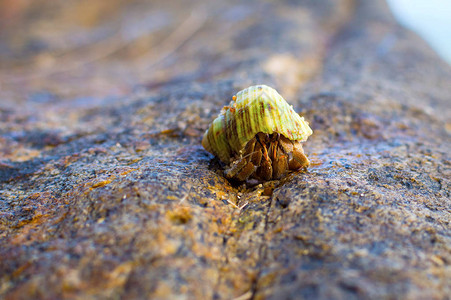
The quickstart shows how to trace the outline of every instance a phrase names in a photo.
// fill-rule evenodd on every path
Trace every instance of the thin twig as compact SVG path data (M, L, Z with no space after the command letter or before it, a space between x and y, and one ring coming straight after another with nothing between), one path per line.
M252 293L253 292L249 291L244 294L233 299L234 300L246 300L251 299L252 295Z

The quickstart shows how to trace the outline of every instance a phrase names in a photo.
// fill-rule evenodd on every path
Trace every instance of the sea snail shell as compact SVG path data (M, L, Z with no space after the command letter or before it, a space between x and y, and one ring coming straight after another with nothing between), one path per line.
M288 104L276 90L265 85L255 85L236 93L229 105L224 107L219 115L213 122L203 136L202 145L209 152L215 155L224 163L228 165L225 171L227 177L242 181L252 178L260 180L267 180L280 178L288 170L293 170L308 166L309 162L303 151L300 142L304 142L313 133L307 122L294 111L292 106Z

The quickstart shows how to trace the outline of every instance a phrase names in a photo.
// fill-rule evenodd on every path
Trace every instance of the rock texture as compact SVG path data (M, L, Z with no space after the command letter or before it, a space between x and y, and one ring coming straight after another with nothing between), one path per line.
M450 107L451 89L451 70L420 38L396 24L382 1L282 1L278 2L146 1L60 1L40 0L26 6L26 2L6 1L0 4L2 28L0 47L0 298L11 299L108 298L267 299L311 298L318 299L447 299L451 293ZM252 187L233 185L224 178L219 162L201 148L200 141L204 130L236 91L258 82L273 86L309 121L314 132L304 147L313 165L305 172L292 173L284 179Z

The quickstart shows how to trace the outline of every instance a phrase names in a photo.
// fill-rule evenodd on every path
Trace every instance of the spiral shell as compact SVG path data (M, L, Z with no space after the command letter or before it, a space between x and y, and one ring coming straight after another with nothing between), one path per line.
M289 140L303 142L313 133L307 122L294 111L292 106L288 104L276 90L266 85L256 85L245 89L237 93L233 98L229 105L224 107L218 117L214 120L209 129L205 132L202 142L203 147L209 152L217 156L224 163L229 164L241 154L247 143L253 139L257 133L271 134L276 133L282 135Z

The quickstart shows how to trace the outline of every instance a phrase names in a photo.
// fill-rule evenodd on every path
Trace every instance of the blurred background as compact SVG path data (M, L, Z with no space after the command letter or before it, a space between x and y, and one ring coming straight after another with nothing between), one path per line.
M219 13L206 16L205 3L200 1L86 0L0 0L0 103L47 102L57 101L59 97L79 99L80 105L85 105L95 99L126 94L136 87L137 83L150 87L162 85L168 80L202 80L216 74L227 74L234 70L214 69L217 65L233 65L227 55L230 45L221 42L232 35L235 27L246 20L248 8L237 2L235 10L222 11L220 0L212 2L213 9L207 10ZM451 63L451 0L388 0L391 9L402 24L416 31L446 60ZM194 37L212 36L212 30L219 37L206 48L196 45ZM252 48L240 53L238 60L252 59ZM191 57L202 57L202 61L191 59ZM216 22L223 22L220 28L215 26ZM82 98L88 94L91 98Z
M416 32L424 39L451 65L451 1L447 0L387 0L388 3L393 13L399 22L406 27Z

